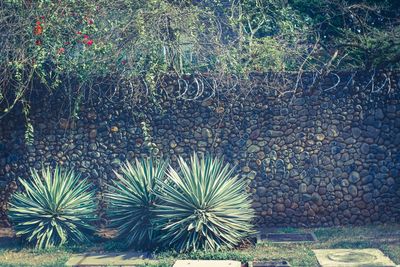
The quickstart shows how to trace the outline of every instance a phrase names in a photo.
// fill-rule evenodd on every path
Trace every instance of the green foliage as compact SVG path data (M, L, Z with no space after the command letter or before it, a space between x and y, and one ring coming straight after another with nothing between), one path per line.
M233 170L221 160L217 158L205 157L199 159L195 153L189 166L181 157L179 161L181 172L177 172L171 167L168 173L168 179L164 179L168 164L163 161L155 162L151 159L136 160L134 164L127 162L121 166L120 172L115 172L118 179L111 187L110 191L106 195L109 205L108 209L112 227L116 227L120 237L126 240L129 246L135 245L142 248L154 247L160 243L175 248L180 251L195 251L199 249L212 250L218 250L222 248L231 248L237 245L253 232L251 222L254 216L254 212L251 208L249 196L244 190L245 182L233 177Z
M79 98L101 88L108 82L118 83L113 88L126 88L134 77L144 81L147 96L153 96L164 75L174 75L178 80L186 75L212 72L216 78L231 74L245 80L251 71L320 71L329 63L330 68L350 69L359 68L398 68L400 60L400 26L398 18L400 14L398 1L348 0L205 0L201 1L189 0L140 0L132 2L127 0L38 1L6 0L0 2L0 74L0 119L18 104L30 98L31 92L44 86L50 90L65 90L66 100L79 105L84 104ZM32 125L27 118L26 123L28 142L33 132ZM140 99L138 90L133 90L126 100ZM77 117L76 111L80 108L73 108L71 117Z
M233 176L233 170L228 164L224 165L223 160L207 156L199 158L194 154L189 165L181 158L179 159L180 173L171 168L168 173L168 179L162 183L160 198L163 203L157 207L158 223L163 233L161 240L168 246L172 246L179 251L216 250L223 248L233 248L253 232L252 220L254 215L248 195L245 191L245 182Z
M94 200L94 192L89 189L89 184L84 180L80 180L80 175L76 174L71 170L64 170L57 166L52 172L49 168L43 168L40 173L33 169L31 171L32 180L27 181L20 179L24 192L18 192L11 198L10 205L9 215L13 222L15 227L16 234L23 237L27 241L33 244L38 248L47 248L55 246L60 246L67 242L76 243L88 241L87 234L93 231L93 227L89 224L96 218L94 216L96 207Z
M159 234L156 230L155 223L155 214L156 205L159 201L158 192L159 194L159 183L164 179L167 163L162 161L156 162L151 159L145 159L140 161L136 160L134 164L127 162L121 166L120 172L115 172L118 179L114 184L106 195L109 205L109 215L112 227L116 227L120 237L126 240L129 245L135 245L141 248L145 247L147 248L155 245Z
M141 127L144 139L144 143L145 145L148 149L151 156L156 156L159 152L159 150L156 144L152 141L152 137L150 133L150 130L146 121L142 121L144 122L141 122Z
M400 62L400 26L394 28L390 31L381 31L377 29L369 29L367 33L359 34L361 33L355 33L350 30L343 30L342 33L346 38L341 40L339 44L340 45L347 48L347 52L351 59L347 59L348 65L353 66L362 65L366 68L381 67L385 67L394 63Z
M22 102L23 106L23 110L22 110L25 117L25 127L26 125L24 140L25 138L25 144L30 145L34 144L33 143L34 137L34 129L31 120L29 116L31 107L27 101L24 101Z

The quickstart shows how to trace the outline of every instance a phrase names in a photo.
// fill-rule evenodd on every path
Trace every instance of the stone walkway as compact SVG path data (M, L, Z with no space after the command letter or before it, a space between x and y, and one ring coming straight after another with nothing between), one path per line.
M237 261L221 260L177 260L173 266L174 267L241 267L241 262Z
M370 248L372 249L314 249L313 251L321 267L392 267L397 265L386 257L382 251ZM159 262L151 257L153 256L147 253L131 252L125 253L90 253L75 255L65 264L68 266L133 266L152 264ZM309 242L319 242L313 233L303 233L299 232L289 233L281 233L272 229L262 229L253 237L257 238L257 242L282 242L286 243ZM172 267L239 267L243 266L240 261L222 260L177 260ZM290 266L290 262L282 261L281 263L273 262L259 262L249 263L249 267L263 266Z
M257 236L257 243L267 242L280 243L285 243L304 242L314 242L318 241L314 233L266 233L260 232Z
M313 251L321 267L392 267L396 265L378 249L315 249ZM70 258L66 264L68 266L133 266L150 264L158 262L150 257L152 256L146 253L130 252L124 253L95 253L77 254ZM241 262L237 261L223 260L177 260L173 266L174 267L242 267Z
M321 267L386 267L397 266L378 249L317 249L313 251L316 256Z
M130 252L125 253L93 253L77 254L70 258L66 264L66 266L110 266L134 266L147 264L152 263L158 262L154 260L146 253Z
M14 232L12 228L7 227L5 228L1 228L0 226L0 246L6 246L15 242L16 240L15 232Z

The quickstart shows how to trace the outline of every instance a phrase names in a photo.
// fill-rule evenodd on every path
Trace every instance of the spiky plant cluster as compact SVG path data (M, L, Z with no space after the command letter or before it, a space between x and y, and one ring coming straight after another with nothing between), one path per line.
M76 174L71 170L64 170L57 166L52 172L49 168L43 168L41 172L31 169L31 180L20 180L24 190L15 194L10 201L10 206L9 215L15 225L16 234L22 237L30 243L34 244L38 248L48 248L54 246L60 246L67 242L75 243L88 241L87 234L94 230L90 223L95 219L95 213L94 192L90 190L89 185L86 181L80 179L80 175Z
M115 181L110 190L106 195L109 201L109 216L111 221L111 225L117 229L120 237L123 237L129 245L135 245L139 247L150 247L156 245L157 232L155 224L156 210L156 205L159 201L159 183L164 179L167 163L163 161L156 162L151 159L144 159L140 161L138 159L132 164L128 162L122 165L119 171L114 171L118 179Z
M233 174L234 170L221 159L208 156L199 157L194 153L189 164L181 157L178 161L179 167L178 171L171 167L167 171L168 163L162 160L144 159L122 164L120 169L115 171L116 179L105 196L108 204L108 215L112 226L118 230L119 237L125 240L127 245L146 249L158 246L171 247L181 252L201 250L218 250L222 248L233 248L253 233L254 210L252 209L249 194L245 191L246 183ZM62 245L68 242L77 243L88 241L88 233L94 230L90 223L95 219L96 206L94 202L94 194L89 185L71 170L66 170L56 167L53 171L45 167L41 172L31 171L32 180L20 180L24 190L15 194L10 203L10 216L15 226L16 233L38 248L45 248Z
M254 212L251 207L249 196L245 191L245 182L232 174L234 170L220 159L207 156L199 158L194 153L189 165L180 157L179 162L180 172L170 168L168 174L168 180L162 183L160 198L162 202L157 209L158 214L157 222L162 231L162 241L180 251L193 251L201 249L210 250L217 250L223 247L232 248L253 232L253 227L251 223L254 217Z

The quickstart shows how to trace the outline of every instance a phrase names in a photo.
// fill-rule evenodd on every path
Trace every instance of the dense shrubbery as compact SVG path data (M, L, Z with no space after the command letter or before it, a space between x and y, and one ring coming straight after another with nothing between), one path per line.
M94 0L75 1L27 0L7 0L0 3L0 109L0 119L17 105L21 105L26 121L25 141L30 145L34 138L34 129L30 119L31 101L40 97L28 97L37 88L46 87L50 90L61 89L70 108L70 116L74 119L78 118L79 107L89 92L107 91L106 85L112 80L112 91L122 88L127 100L134 101L141 95L154 96L157 85L162 84L163 76L173 74L178 80L188 73L202 78L202 73L212 72L218 83L225 81L227 74L244 80L251 71L299 71L311 70L323 74L334 68L357 68L398 67L400 60L400 28L398 18L400 12L396 1L382 1L378 4L373 1L359 0L340 1L336 0L311 1L297 0L288 1L276 0L246 0L242 1L220 0L193 1L189 0L166 1L162 0L118 1ZM140 82L131 83L132 77L139 78ZM208 82L195 80L198 85Z
M27 0L5 0L0 3L0 108L0 118L20 102L27 118L27 140L32 136L32 126L29 121L30 101L27 96L40 83L50 89L63 88L71 104L78 106L86 90L99 90L99 81L106 82L111 76L118 86L129 86L131 77L141 77L149 89L154 89L163 75L173 73L177 76L210 72L217 74L233 74L244 78L250 71L301 71L308 70L319 71L328 64L330 68L356 68L397 67L400 60L400 28L398 18L400 12L398 1L336 0L311 1L297 0L246 0L242 1L220 0L193 1L189 0L166 1L162 0L118 1L94 0L75 1ZM73 115L77 109L71 108Z
M10 207L9 214L15 226L16 234L23 237L27 241L33 244L38 248L48 248L54 246L60 246L67 242L72 243L81 243L88 240L88 234L94 230L90 223L95 219L95 210L94 193L89 190L89 184L84 180L80 180L80 176L70 170L66 170L56 167L53 172L49 168L45 168L39 173L33 169L31 172L32 179L28 181L20 179L24 192L19 192L14 195L10 202Z

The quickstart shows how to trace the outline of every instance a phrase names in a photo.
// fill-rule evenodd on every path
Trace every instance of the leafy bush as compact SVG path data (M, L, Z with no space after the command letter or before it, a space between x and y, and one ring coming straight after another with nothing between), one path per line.
M161 101L159 90L178 99L192 99L192 85L220 84L218 90L225 88L228 76L238 77L238 81L248 82L248 75L255 71L264 72L296 71L300 75L304 70L324 74L334 69L385 68L400 68L400 26L397 20L400 14L398 0L373 1L359 0L346 1L330 0L246 0L238 1L216 0L191 1L139 0L82 0L78 1L20 0L0 0L0 119L16 107L21 107L25 118L25 140L27 144L33 144L35 131L31 119L32 105L48 99L44 89L59 90L67 104L72 106L70 117L77 119L80 107L88 103L90 96L98 94L106 99L104 92L117 90L124 94L123 101L130 104L144 97L151 97L157 105ZM173 78L180 88L171 94L162 81L166 77ZM190 81L182 88L180 83L187 74L193 75L194 82ZM203 96L203 89L198 88L195 99Z
M128 245L135 245L143 247L149 247L155 244L157 235L155 224L155 210L158 199L159 183L165 175L167 163L163 161L157 163L150 159L144 160L136 160L134 164L127 162L121 166L121 173L115 172L118 179L114 184L106 195L109 202L109 215L111 222L111 226L116 227L119 233L119 236L127 240Z
M94 228L89 224L95 219L94 215L96 206L94 202L94 192L89 189L89 184L84 180L80 180L80 176L71 170L64 170L57 166L52 172L49 168L43 168L40 173L33 169L31 171L32 180L28 181L20 179L25 192L19 192L14 195L10 202L10 209L9 214L15 225L16 234L21 236L29 242L34 244L38 248L48 248L54 246L60 246L67 242L75 242L75 243L87 241L87 233L92 232Z
M228 164L224 164L223 160L207 156L199 158L194 154L189 165L181 158L179 159L180 173L176 172L173 168L169 168L168 179L162 183L160 198L163 202L157 208L159 224L163 232L161 240L167 245L171 245L179 251L195 251L199 249L212 250L217 250L223 247L232 248L237 245L245 238L253 233L253 227L251 222L254 217L254 212L251 207L249 196L245 191L245 182L233 175L233 170Z

